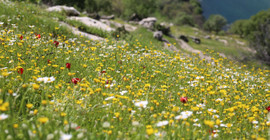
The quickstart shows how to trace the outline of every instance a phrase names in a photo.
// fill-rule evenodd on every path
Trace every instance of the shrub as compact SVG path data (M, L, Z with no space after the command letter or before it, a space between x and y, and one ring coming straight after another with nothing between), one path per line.
M185 25L194 26L195 24L192 16L190 15L184 14L182 15L177 18L176 19L176 24L179 25Z
M211 15L204 24L203 27L205 30L210 32L213 31L217 33L222 30L222 29L227 23L227 21L223 16L219 15Z

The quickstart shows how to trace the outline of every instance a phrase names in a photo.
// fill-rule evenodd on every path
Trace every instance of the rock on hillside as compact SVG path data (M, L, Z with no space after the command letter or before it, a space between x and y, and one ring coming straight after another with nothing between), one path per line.
M146 18L140 21L139 24L144 27L152 30L153 28L154 30L154 26L157 20L155 17L149 17L147 18Z
M65 13L69 16L79 16L80 14L80 12L73 7L64 6L56 5L58 6L49 7L47 10L47 11L52 12L63 12L61 11L67 12Z
M73 27L70 25L66 23L62 22L59 23L63 26L65 26L72 30L72 33L77 35L81 35L89 39L94 40L104 41L106 39L97 36L95 35L89 34L78 30L77 28Z
M114 27L119 28L124 27L125 29L126 30L130 32L134 31L138 28L135 26L133 26L129 24L122 24L111 20L107 20L101 19L100 21L104 23L109 26L116 26Z
M161 31L157 31L153 33L153 37L157 39L158 40L162 41L163 37L163 33Z
M88 26L89 26L102 29L102 30L110 32L116 30L112 28L100 21L87 17L76 17L72 16L74 17L69 17L70 20L75 20L79 21Z

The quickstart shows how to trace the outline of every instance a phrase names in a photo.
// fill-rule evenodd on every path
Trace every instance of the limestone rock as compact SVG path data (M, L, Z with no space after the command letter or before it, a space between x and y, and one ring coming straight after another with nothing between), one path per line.
M142 19L139 23L140 25L148 29L149 29L153 30L154 28L154 26L157 20L155 17L147 17L149 18Z
M88 26L89 26L101 29L105 31L106 31L110 32L116 30L114 29L102 22L88 17L71 17L68 19L72 20L76 20L81 22Z
M58 5L57 6L49 7L47 10L47 11L52 12L63 12L61 11L67 12L65 13L69 16L79 16L80 14L80 12L73 7L64 6Z
M162 40L163 36L163 33L160 31L156 31L156 33L155 31L153 35L155 39L162 41L163 39Z

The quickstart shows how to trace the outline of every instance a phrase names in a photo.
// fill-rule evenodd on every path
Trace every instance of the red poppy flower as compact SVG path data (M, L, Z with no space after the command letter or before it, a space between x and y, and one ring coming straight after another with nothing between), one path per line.
M47 61L49 65L51 63L52 62L48 59Z
M100 73L106 73L106 71L104 70Z
M73 78L72 81L72 83L76 84L81 81L80 80L79 78Z
M212 130L207 131L211 134L216 134L216 131Z
M268 110L269 113L270 111L270 107L269 105L266 109Z
M66 68L70 69L71 65L70 63L66 63Z
M35 36L39 39L42 37L40 36L42 35L38 34Z
M20 37L20 40L24 39L23 38L22 34Z
M56 47L58 47L59 43L58 41L54 41L53 44L55 44Z
M186 103L188 101L187 97L181 97L180 100L182 103Z
M75 128L76 130L80 129L80 126L78 126Z
M23 68L19 68L18 71L18 73L22 75L24 70Z

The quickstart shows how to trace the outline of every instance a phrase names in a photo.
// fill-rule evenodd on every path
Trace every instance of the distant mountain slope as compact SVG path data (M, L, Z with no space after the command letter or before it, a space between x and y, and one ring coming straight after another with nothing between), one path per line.
M264 10L270 8L270 0L200 0L201 2L204 13L203 13L206 18L207 18L212 14L220 14L224 16L228 21L230 23L234 22L235 20L242 19L247 19L251 16L262 10Z

